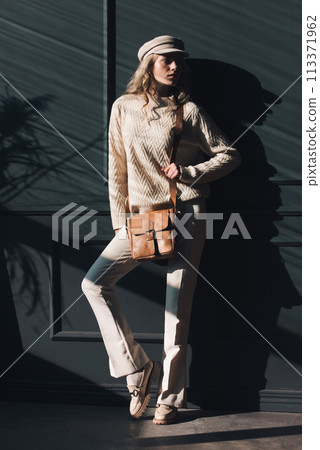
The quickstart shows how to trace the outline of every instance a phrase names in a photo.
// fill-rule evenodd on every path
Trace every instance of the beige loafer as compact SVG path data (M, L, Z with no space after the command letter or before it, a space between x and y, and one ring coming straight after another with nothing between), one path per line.
M173 423L177 421L178 419L178 411L176 407L163 404L157 404L156 406L155 415L153 419L153 423L159 425L165 425Z
M161 366L159 362L150 360L144 367L142 379L141 384L138 386L133 385L127 386L131 396L131 400L129 410L132 417L136 419L139 419L145 411L147 407L150 400L151 394L151 389L152 381L154 381L158 378L160 371Z

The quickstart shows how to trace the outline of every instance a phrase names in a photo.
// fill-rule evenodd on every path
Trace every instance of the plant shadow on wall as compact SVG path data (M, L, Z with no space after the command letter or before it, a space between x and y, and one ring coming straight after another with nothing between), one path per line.
M0 211L1 215L0 226L0 269L2 312L0 322L1 351L0 374L22 353L23 349L16 308L18 309L22 321L28 323L28 318L34 315L42 319L39 329L32 329L37 336L44 332L43 324L49 323L48 294L49 272L47 255L50 250L51 229L24 215L8 210L5 206L29 189L33 206L37 207L38 194L43 205L43 196L47 195L38 189L31 190L41 178L51 187L53 177L65 180L67 174L63 164L75 156L71 151L65 158L59 158L53 153L57 138L46 129L42 119L28 103L13 96L6 90L5 95L0 96L0 192L1 202ZM28 99L35 108L42 113L48 110L55 97L51 95L43 95ZM31 359L35 364L36 358L26 354L20 362L27 367ZM83 151L102 139L103 132L96 139L79 150ZM45 363L39 361L43 373ZM8 375L14 374L14 368Z
M6 90L6 95L0 97L0 191L2 201L6 203L17 197L37 180L46 174L53 163L50 156L45 150L39 140L35 126L36 113L27 103L12 96ZM1 232L1 278L4 306L1 323L1 333L3 337L10 336L10 345L5 346L1 365L4 369L22 350L22 344L14 305L10 279L15 281L15 293L21 299L25 291L29 292L33 302L29 309L29 315L33 311L40 296L38 274L33 261L27 251L17 238L14 242L6 231L4 223L2 223ZM49 102L53 100L52 96L40 96L30 99L31 103L40 111L47 109ZM2 205L1 210L6 211Z
M1 195L4 201L7 202L16 197L22 192L34 183L36 179L46 175L54 163L50 154L44 146L40 142L35 124L37 123L37 113L24 101L12 96L8 95L0 97L0 183ZM45 96L39 96L29 100L39 111L45 111L48 107L49 102L53 100L52 96L49 95Z
M290 308L301 303L301 297L287 271L278 246L270 241L279 234L274 222L283 219L277 211L281 203L279 186L268 179L278 172L267 161L262 141L251 128L234 144L242 156L242 164L235 172L211 184L212 195L207 202L208 212L222 212L227 219L231 212L239 212L243 221L251 236L252 240L244 240L241 235L231 237L227 240L220 240L227 221L214 221L214 240L207 239L201 264L200 271L212 284L239 311L283 354L293 363L300 364L299 339L295 334L276 327L281 308ZM259 409L259 391L267 386L265 374L271 347L199 276L194 302L189 341L192 347L192 361L190 369L190 379L189 400L204 407L227 409ZM265 113L268 106L277 100L277 95L265 90L255 76L240 68L218 61L190 59L188 63L189 78L202 81L192 83L192 99L206 109L233 142L259 117L254 126L262 126L271 110ZM285 370L294 372L288 364ZM295 374L298 384L300 375ZM272 108L277 108L278 100Z

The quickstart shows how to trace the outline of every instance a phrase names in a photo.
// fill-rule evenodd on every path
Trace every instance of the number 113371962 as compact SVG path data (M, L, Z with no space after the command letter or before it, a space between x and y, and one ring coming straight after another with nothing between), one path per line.
M307 60L307 67L306 71L307 75L306 81L316 81L316 42L317 35L316 16L307 16L307 37L306 41L307 47L307 54L306 52Z

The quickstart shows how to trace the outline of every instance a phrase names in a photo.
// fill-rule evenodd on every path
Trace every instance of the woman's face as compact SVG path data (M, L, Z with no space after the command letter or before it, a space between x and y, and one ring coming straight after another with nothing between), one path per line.
M162 55L157 55L156 59L153 66L153 76L157 82L169 86L175 86L178 82L182 72L184 63L184 59L180 53L175 52Z

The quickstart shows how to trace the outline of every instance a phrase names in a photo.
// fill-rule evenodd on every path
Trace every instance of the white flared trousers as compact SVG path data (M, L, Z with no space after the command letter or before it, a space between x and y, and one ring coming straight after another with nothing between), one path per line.
M197 271L200 261L205 238L205 221L196 219L197 214L205 212L205 204L204 200L191 203L182 203L179 207L178 218L186 231L179 232L176 239L177 245L177 255L168 260L165 311L163 366L162 374L159 385L157 403L180 407L186 407L186 358L189 327L193 297L197 279ZM106 247L87 273L82 283L82 289L88 300L97 319L108 355L111 375L116 378L128 375L142 368L150 360L139 343L135 341L133 334L120 306L113 289L118 280L141 264L131 258L129 243L125 233L120 231ZM187 238L186 232L193 238ZM185 223L186 215L190 216Z

